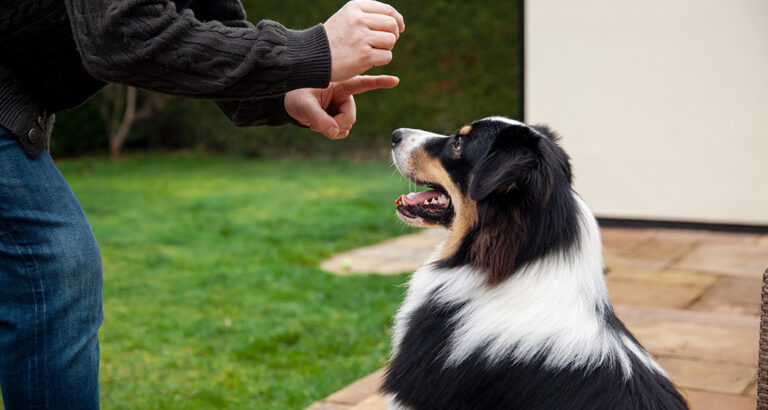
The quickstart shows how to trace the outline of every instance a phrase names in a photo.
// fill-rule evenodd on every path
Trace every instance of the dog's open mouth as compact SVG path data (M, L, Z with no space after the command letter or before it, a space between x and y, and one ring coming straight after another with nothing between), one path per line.
M430 190L401 195L395 202L397 209L398 216L407 223L413 226L446 225L449 223L453 214L453 209L450 196L446 194L442 188L438 186L430 186Z

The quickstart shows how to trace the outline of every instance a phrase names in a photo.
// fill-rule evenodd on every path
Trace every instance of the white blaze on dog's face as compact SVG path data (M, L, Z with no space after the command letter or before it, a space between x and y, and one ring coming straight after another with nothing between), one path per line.
M442 259L452 258L467 261L473 256L459 253L474 253L482 259L498 234L498 229L514 230L524 236L526 229L515 221L527 222L538 219L529 214L548 207L561 205L550 200L552 192L570 196L571 173L568 157L555 142L553 135L544 127L531 127L519 122L502 117L489 117L464 126L455 134L446 136L415 129L398 129L393 134L392 156L397 169L412 182L431 189L400 196L395 203L398 217L412 226L443 226L452 231L441 253ZM506 247L525 250L522 236L504 235L511 243ZM492 271L509 269L513 261L488 268Z
M425 148L435 142L439 145L451 137L413 129L398 129L393 134L393 148L392 153L394 164L403 175L416 184L433 188L429 190L401 195L396 202L398 217L410 225L420 227L435 225L449 226L452 221L456 207L461 206L450 198L459 197L459 191L444 168L440 164L438 158L428 154Z

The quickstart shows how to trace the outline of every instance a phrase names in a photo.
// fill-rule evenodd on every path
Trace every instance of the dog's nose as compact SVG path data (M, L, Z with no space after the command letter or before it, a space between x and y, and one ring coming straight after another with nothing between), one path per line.
M393 147L400 143L403 138L404 134L405 133L403 129L396 129L392 134L392 145Z

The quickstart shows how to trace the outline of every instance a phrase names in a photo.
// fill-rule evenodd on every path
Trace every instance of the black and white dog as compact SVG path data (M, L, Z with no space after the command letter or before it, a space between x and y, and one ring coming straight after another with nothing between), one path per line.
M556 136L545 127L530 126L502 117L490 117L465 126L456 135L444 136L414 129L399 129L393 133L393 160L399 171L410 181L432 189L401 196L396 203L398 217L413 226L441 225L451 230L448 239L439 246L432 259L413 274L405 300L395 319L393 353L383 387L390 409L686 409L686 403L660 367L615 316L605 288L600 232L594 216L573 189L569 157L558 145Z

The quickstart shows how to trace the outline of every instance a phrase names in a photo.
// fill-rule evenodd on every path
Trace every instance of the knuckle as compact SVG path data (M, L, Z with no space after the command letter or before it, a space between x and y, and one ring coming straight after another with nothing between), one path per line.
M393 34L391 33L387 33L390 34L386 37L388 37L387 44L391 50L392 47L393 48L397 41L397 37Z
M388 22L391 29L395 32L399 32L399 28L397 20L393 17L389 16L387 16L389 21Z

